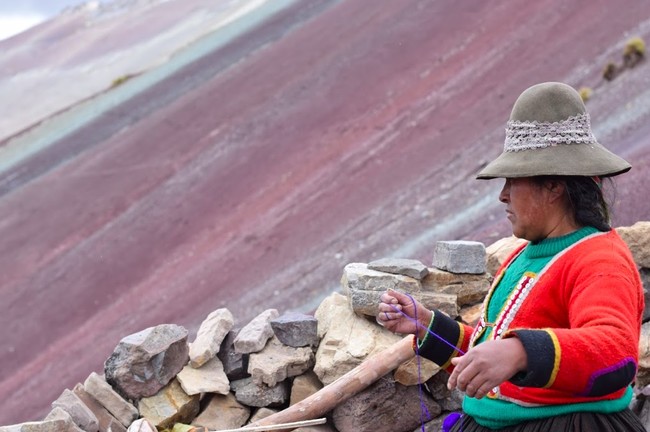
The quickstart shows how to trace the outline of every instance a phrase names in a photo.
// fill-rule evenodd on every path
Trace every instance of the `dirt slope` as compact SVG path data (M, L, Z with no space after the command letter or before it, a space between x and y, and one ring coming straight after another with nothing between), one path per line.
M650 164L650 67L646 62L605 84L599 74L608 59L619 61L625 38L634 33L650 39L650 9L639 1L625 6L608 1L541 2L374 1L371 10L365 0L300 2L223 48L210 53L0 174L0 333L0 425L37 419L47 413L51 400L101 366L121 337L165 321L185 325L193 334L201 320L214 308L229 307L240 324L266 308L308 310L335 288L344 264L387 256L418 258L429 264L436 239L476 239L490 242L510 233L497 197L500 181L479 182L472 179L480 167L499 153L510 108L520 91L537 82L555 80L596 89L588 105L598 140L632 162L634 169L617 183L616 226L650 218L650 201L646 199Z

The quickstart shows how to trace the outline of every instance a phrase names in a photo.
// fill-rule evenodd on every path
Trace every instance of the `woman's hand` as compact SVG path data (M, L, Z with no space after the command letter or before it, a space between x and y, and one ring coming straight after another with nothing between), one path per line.
M467 396L479 399L485 396L490 390L513 377L517 373L527 369L527 355L521 342L515 337L504 339L484 342L471 349L464 355L450 360L455 367L448 381L448 389L456 388L465 392Z
M386 293L382 294L377 317L377 322L392 332L404 334L413 334L417 333L419 339L423 339L425 336L432 317L432 312L419 303L403 293L389 289ZM416 326L414 320L417 312L417 319L420 325Z

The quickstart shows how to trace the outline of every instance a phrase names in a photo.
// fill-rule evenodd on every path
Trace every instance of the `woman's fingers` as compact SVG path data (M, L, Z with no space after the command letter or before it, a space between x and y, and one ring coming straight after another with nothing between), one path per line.
M501 340L485 342L473 348L466 354L461 357L454 358L451 362L455 367L448 381L448 389L457 388L471 397L480 398L489 393L491 389L501 384L519 371L527 369L527 355L520 341L514 337Z
M458 388L472 398L484 383L480 376L481 370L472 363L471 359L471 355L467 354L466 355L452 359L452 363L455 367L448 381L448 389Z
M412 299L408 296L407 295L400 292L392 289L388 289L386 293L386 295L395 299L397 303L404 305L408 305L412 304Z

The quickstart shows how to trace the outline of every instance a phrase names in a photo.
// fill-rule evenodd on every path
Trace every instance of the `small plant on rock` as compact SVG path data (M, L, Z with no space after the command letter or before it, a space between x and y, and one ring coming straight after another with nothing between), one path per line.
M642 38L638 37L633 37L626 42L624 49L623 56L623 60L625 67L631 68L635 66L644 58L645 52L645 43Z
M593 93L593 90L589 87L581 87L578 91L582 100L586 103L589 100Z
M112 81L111 88L114 88L123 84L134 76L130 75L124 75L117 78Z
M608 81L612 81L618 74L618 68L616 64L612 62L608 62L610 63L607 63L603 70L602 75L604 79Z

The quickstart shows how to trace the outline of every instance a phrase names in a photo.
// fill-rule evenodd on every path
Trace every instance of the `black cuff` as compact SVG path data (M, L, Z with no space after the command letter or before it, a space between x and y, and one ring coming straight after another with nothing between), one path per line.
M519 386L543 388L551 385L555 378L556 374L555 366L559 364L559 358L556 363L556 356L559 357L559 346L557 349L553 338L549 332L544 330L515 330L508 332L508 335L514 335L520 340L526 352L528 365L527 370L516 374L509 381L515 385Z
M438 310L434 310L434 317L429 327L430 333L424 338L419 347L419 354L444 368L448 367L447 363L456 355L457 350L452 347L460 348L463 341L463 330L460 323L457 322ZM438 337L443 339L449 343L442 342ZM439 337L430 334L432 333Z

